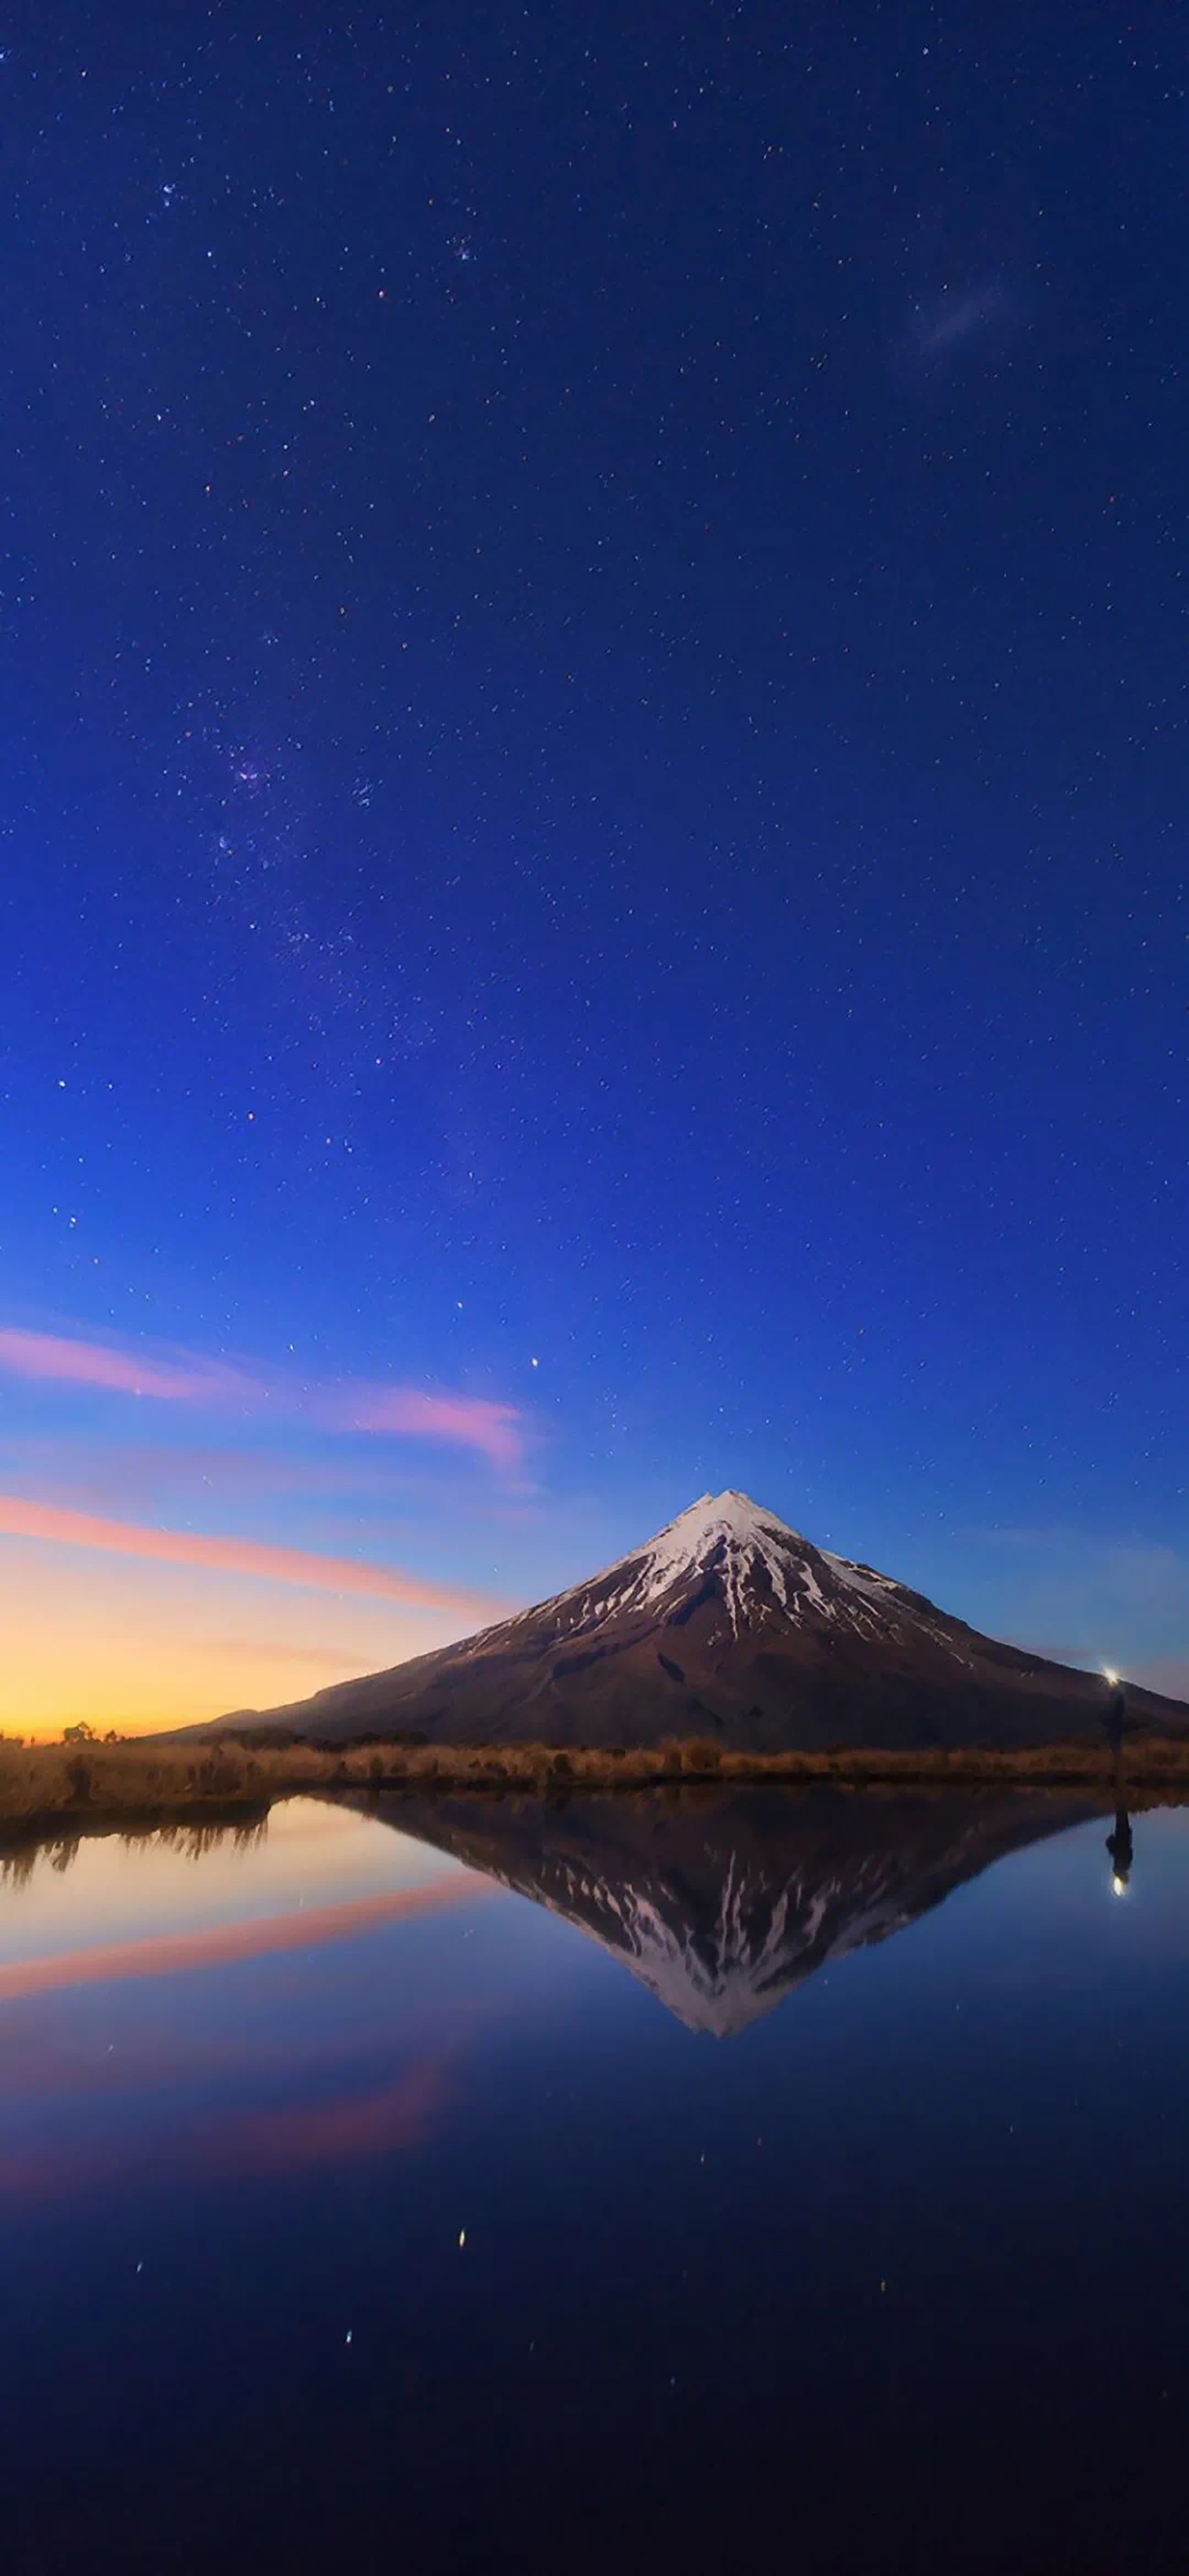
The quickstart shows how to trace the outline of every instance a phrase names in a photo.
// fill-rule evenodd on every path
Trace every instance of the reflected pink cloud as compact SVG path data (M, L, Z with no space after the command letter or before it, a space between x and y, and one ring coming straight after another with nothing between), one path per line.
M439 2123L451 2099L449 2053L439 2048L415 2059L398 2077L367 2093L344 2092L331 2099L244 2110L233 2107L164 2137L157 2131L146 2134L137 2146L125 2134L113 2139L90 2137L69 2143L20 2149L0 2155L0 2199L40 2202L136 2179L138 2172L158 2172L166 2156L171 2174L281 2175L356 2157L387 2154L424 2143Z
M440 2053L418 2060L397 2079L374 2092L358 2096L346 2094L325 2102L265 2109L225 2120L212 2129L202 2161L205 2170L217 2161L236 2172L279 2173L358 2155L372 2155L424 2142L438 2122L450 2096L447 2059Z
M18 1961L0 1966L0 2005L52 1991L117 1980L163 1976L309 1948L363 1934L378 1926L446 1910L505 1892L480 1872L455 1869L412 1889L398 1890L318 1908L303 1908L281 1914Z
M0 1535L55 1542L109 1553L232 1572L336 1592L385 1597L412 1607L450 1613L478 1626L500 1615L504 1605L488 1596L439 1585L402 1570L339 1557L234 1538L157 1529L64 1509L18 1496L0 1495Z

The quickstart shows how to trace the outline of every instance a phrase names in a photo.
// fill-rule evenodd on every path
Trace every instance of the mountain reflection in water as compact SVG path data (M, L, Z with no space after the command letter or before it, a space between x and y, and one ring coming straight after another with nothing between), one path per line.
M404 2552L423 2576L545 2576L675 2566L688 2576L771 2555L774 2532L812 2576L1171 2576L1183 2563L1185 2344L1189 1812L1080 1794L744 1788L528 1801L513 1795L283 1801L260 1831L58 1832L0 1872L0 2297L13 2364L0 2421L6 2576L118 2566L121 2576L385 2576Z
M555 1804L538 1799L394 1796L360 1800L366 1811L565 1917L610 1950L689 2028L723 2038L740 2032L826 1963L907 1926L995 1861L1101 1812L1093 1797L943 1792L910 1796L817 1789L807 1792L749 1786L732 1792L667 1792L574 1797Z

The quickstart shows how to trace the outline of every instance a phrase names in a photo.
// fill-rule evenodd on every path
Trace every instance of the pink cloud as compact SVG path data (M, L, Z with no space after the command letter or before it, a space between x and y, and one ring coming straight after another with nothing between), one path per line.
M480 1398L423 1393L413 1388L362 1387L342 1389L337 1428L386 1433L458 1444L481 1451L493 1466L505 1471L516 1471L523 1458L524 1442L519 1415L513 1406Z
M516 1406L484 1398L399 1385L353 1384L308 1387L287 1379L182 1352L153 1359L117 1346L11 1327L0 1327L0 1370L32 1381L87 1387L101 1392L207 1407L231 1406L269 1412L273 1417L310 1418L327 1430L406 1437L473 1449L500 1472L513 1473L522 1463L525 1445L524 1421Z
M147 1360L113 1347L9 1327L0 1327L0 1369L20 1377L89 1386L106 1391L183 1403L220 1403L267 1398L268 1389L245 1373L225 1365L187 1357L175 1362Z
M396 1599L409 1606L454 1614L479 1624L498 1615L503 1606L487 1597L436 1584L401 1569L233 1538L157 1529L64 1509L20 1497L0 1495L0 1535L61 1543L111 1553L244 1574L342 1593L364 1594Z

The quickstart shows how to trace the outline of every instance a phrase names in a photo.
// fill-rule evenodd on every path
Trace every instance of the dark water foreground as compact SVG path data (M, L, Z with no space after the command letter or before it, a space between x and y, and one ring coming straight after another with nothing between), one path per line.
M1156 1809L1119 1821L1075 1796L760 1791L573 1800L290 1802L262 1828L70 1841L15 1853L0 1878L0 2281L4 2366L0 2443L6 2565L14 2574L333 2570L721 2570L754 2563L817 2571L1151 2571L1184 2567L1183 2428L1189 2396L1189 1810Z

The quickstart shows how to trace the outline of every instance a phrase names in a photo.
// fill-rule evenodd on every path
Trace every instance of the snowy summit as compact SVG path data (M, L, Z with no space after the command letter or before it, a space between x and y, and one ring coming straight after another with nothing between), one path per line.
M721 1602L724 1626L736 1640L748 1630L818 1621L868 1637L899 1630L907 1620L926 1625L952 1652L957 1650L944 1636L945 1622L929 1603L874 1570L821 1549L746 1494L731 1488L717 1495L703 1494L643 1547L619 1559L598 1574L487 1634L513 1634L528 1621L552 1620L557 1636L591 1633L607 1622L663 1609L692 1582Z

